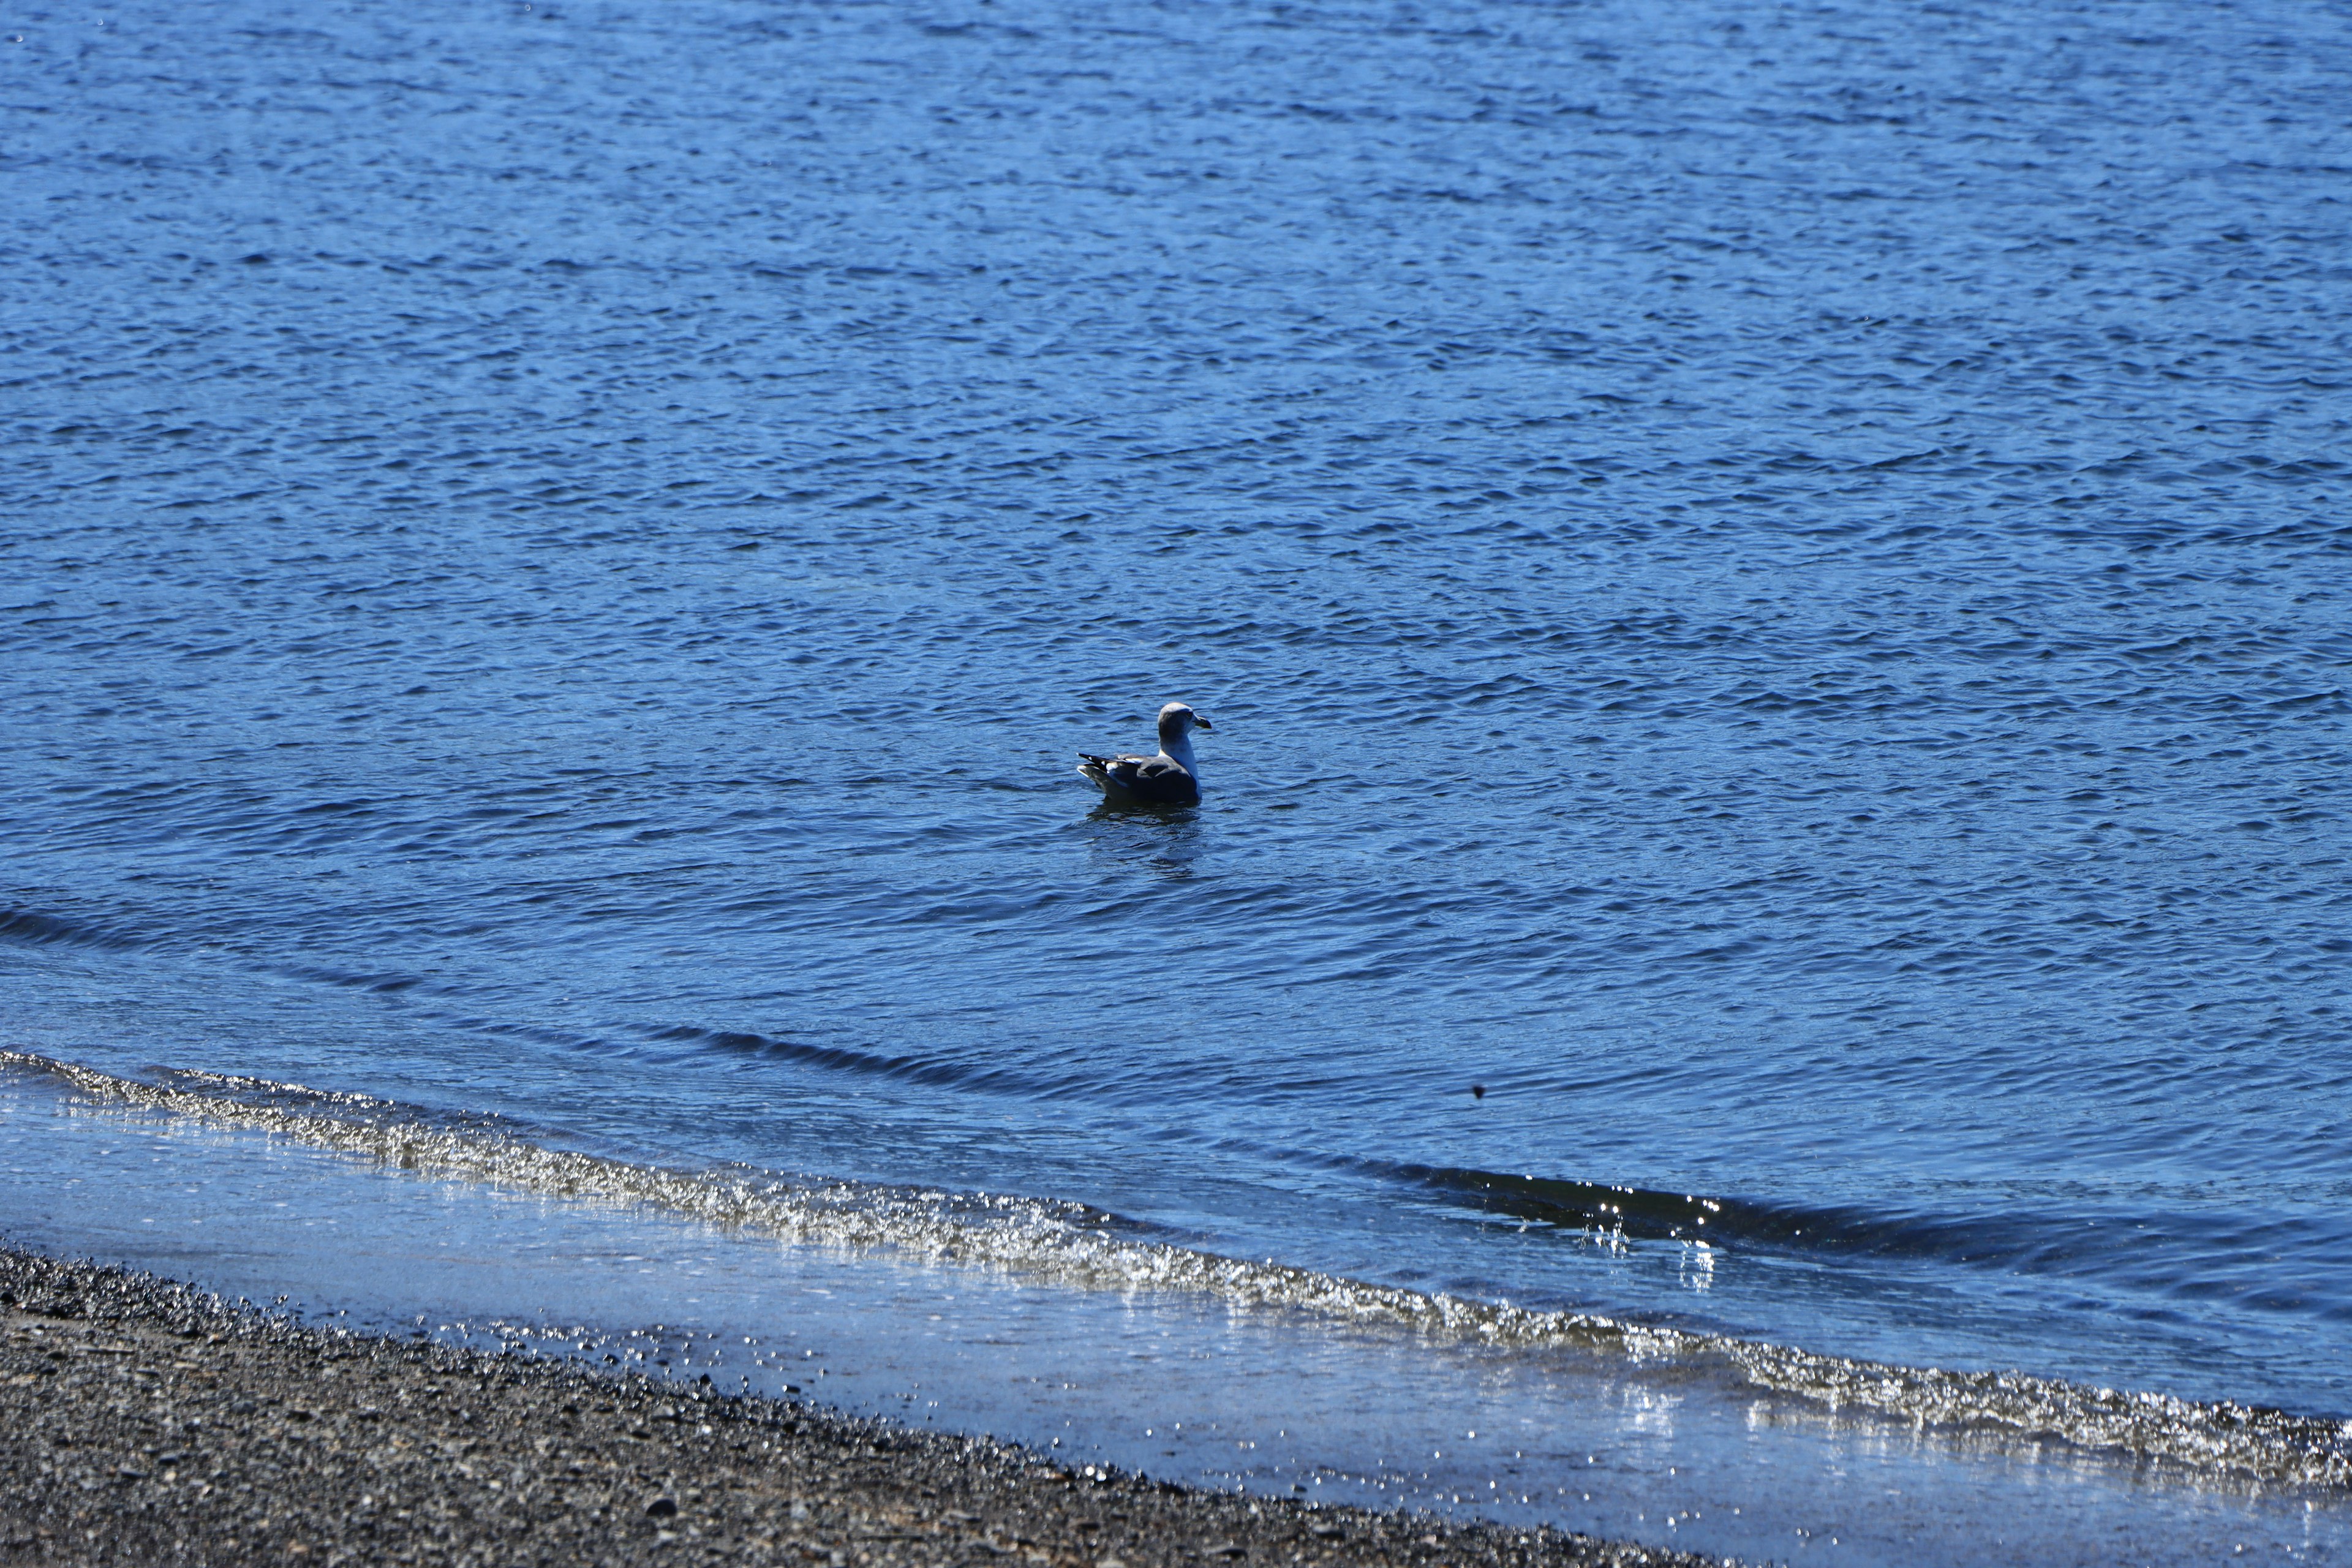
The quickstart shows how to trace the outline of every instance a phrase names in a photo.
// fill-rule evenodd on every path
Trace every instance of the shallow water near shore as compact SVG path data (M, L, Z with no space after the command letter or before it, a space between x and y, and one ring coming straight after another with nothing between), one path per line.
M2352 1493L2073 1446L2045 1434L1924 1423L1757 1387L1718 1363L1593 1340L1529 1349L1192 1289L1087 1288L916 1246L786 1241L761 1226L694 1224L637 1198L551 1197L514 1161L489 1182L447 1180L422 1128L402 1121L411 1140L392 1161L356 1140L331 1148L290 1123L270 1132L186 1102L182 1113L108 1099L20 1063L0 1073L0 1171L11 1186L11 1243L84 1251L350 1326L562 1355L1019 1440L1075 1467L1106 1463L1186 1483L1528 1522L1767 1561L1901 1564L2031 1563L2341 1562L2352 1549Z
M9 700L0 830L0 1047L125 1078L209 1072L360 1097L628 1166L998 1198L1117 1218L1159 1246L1489 1313L1567 1314L1844 1363L2340 1419L2352 1415L2352 848L2339 796L2352 768L2352 385L2351 12L2341 5L1518 3L765 5L751 0L175 7L141 2L96 15L33 6L0 28L11 310L0 315L0 662ZM1074 752L1139 744L1165 698L1211 715L1198 811L1107 816L1069 769Z

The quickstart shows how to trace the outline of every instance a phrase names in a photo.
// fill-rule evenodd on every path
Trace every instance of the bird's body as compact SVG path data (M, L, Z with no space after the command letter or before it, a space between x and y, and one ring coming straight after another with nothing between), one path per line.
M1157 724L1161 751L1155 757L1127 754L1108 757L1080 752L1077 771L1103 789L1106 804L1122 806L1163 807L1197 805L1200 797L1197 767L1191 737L1192 729L1212 730L1210 722L1181 702L1170 702L1160 709Z

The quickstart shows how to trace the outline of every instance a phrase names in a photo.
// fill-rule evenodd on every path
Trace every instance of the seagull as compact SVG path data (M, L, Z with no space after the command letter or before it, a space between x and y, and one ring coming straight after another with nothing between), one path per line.
M1158 713L1159 755L1149 757L1128 754L1108 757L1079 752L1078 772L1103 789L1107 804L1122 806L1174 806L1197 805L1199 799L1198 773L1191 739L1192 729L1212 730L1212 723L1183 702L1170 701Z

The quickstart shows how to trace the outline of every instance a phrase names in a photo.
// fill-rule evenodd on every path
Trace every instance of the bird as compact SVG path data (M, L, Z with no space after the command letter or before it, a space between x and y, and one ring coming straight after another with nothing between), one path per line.
M1191 738L1192 730L1213 730L1212 722L1181 701L1171 701L1160 708L1157 723L1160 751L1156 756L1078 754L1077 771L1103 790L1106 803L1112 805L1164 807L1197 805L1200 797L1197 765Z

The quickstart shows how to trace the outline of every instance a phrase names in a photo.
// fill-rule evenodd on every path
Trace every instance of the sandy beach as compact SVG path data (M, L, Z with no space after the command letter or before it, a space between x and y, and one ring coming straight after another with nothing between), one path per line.
M0 1252L0 1563L826 1563L827 1567L1007 1561L1110 1568L1188 1563L1692 1565L1711 1560L1545 1531L1523 1531L1192 1489L1130 1475L1075 1470L989 1437L913 1431L824 1410L550 1360L316 1328L150 1276L8 1249Z

